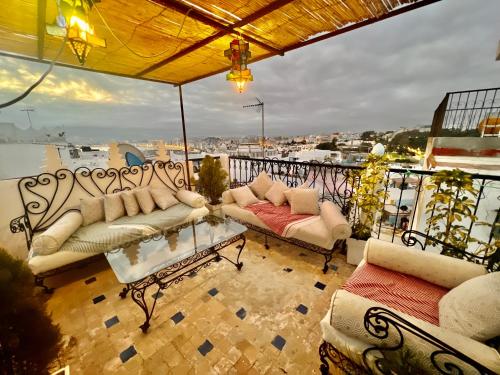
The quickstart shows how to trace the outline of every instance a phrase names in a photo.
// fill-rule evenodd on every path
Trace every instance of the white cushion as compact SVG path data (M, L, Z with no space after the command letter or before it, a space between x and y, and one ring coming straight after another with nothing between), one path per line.
M200 208L205 206L206 200L203 196L195 192L188 190L179 190L176 194L177 199L181 202L185 204L194 208Z
M121 196L121 192L119 193L110 194L104 196L104 200L105 220L107 222L111 222L125 215L125 208Z
M326 201L321 204L320 214L321 218L332 235L336 239L348 239L351 235L351 227L344 216L342 214L339 207L330 201Z
M319 198L318 191L315 189L294 189L291 194L291 202L290 202L292 214L306 214L319 215L319 206L318 202Z
M121 197L122 199L124 204L127 216L134 216L140 213L140 208L134 193L133 191L123 191Z
M472 278L486 274L486 270L484 266L463 260L447 256L419 250L413 247L408 247L373 238L370 238L366 243L364 253L364 258L367 263L374 264L387 269L402 273L408 274L446 288L451 289Z
M241 187L233 189L230 190L233 198L240 207L245 207L252 204L260 202L259 201L259 200L253 193L247 185Z
M142 188L136 189L135 188L134 193L142 212L146 214L150 213L154 210L155 206L155 203L153 199L149 190L149 187L144 187Z
M264 201L266 192L272 187L273 183L272 179L263 171L259 173L259 174L254 180L253 182L248 185L253 193L255 194L255 196Z
M223 214L234 218L245 223L248 223L264 229L270 230L270 228L260 219L251 211L240 207L237 203L227 204L222 206L222 210Z
M265 198L275 205L275 206L279 206L283 205L286 201L286 197L284 193L284 191L288 190L288 188L283 182L279 180L280 181L275 181L272 186L265 194Z
M80 211L83 218L83 227L93 223L100 221L104 221L105 216L104 209L104 204L103 197L93 197L81 199L80 204Z
M163 210L164 210L180 202L175 198L170 189L163 187L158 187L156 188L150 188L150 192L157 206Z
M489 274L476 277L466 281L458 286L450 290L439 302L439 322L441 327L447 328L463 335L479 341L484 341L500 335L500 272L494 272Z
M83 223L83 218L80 212L72 211L65 214L55 222L46 230L42 233L38 235L33 239L32 246L33 251L38 255L48 255L57 252L63 244Z
M232 195L230 190L227 190L222 193L222 203L225 204L230 204L235 202L235 201Z
M285 196L288 202L292 201L291 200L291 196L293 190L294 191L296 189L305 189L309 188L309 184L306 182L303 183L303 184L295 188L290 188L284 191Z

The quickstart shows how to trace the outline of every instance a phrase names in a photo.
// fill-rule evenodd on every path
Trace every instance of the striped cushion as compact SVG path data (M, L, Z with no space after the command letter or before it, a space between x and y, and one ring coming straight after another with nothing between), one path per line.
M352 293L384 304L397 310L417 318L439 326L439 309L438 304L440 300L449 290L442 287L412 276L390 270L371 264L365 263L357 268L342 288Z

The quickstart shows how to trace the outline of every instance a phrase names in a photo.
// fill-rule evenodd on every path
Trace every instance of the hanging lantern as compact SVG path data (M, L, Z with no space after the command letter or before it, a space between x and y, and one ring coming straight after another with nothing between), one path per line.
M232 64L230 72L226 76L226 80L235 82L238 90L241 93L244 89L245 84L248 82L253 81L253 77L250 69L247 68L248 59L251 57L251 53L249 49L249 43L239 39L234 39L230 44L230 48L224 51L224 55L231 60L231 64Z
M93 0L57 0L58 10L58 14L54 25L47 25L47 32L51 35L67 38L67 42L71 50L76 56L81 65L83 66L92 47L106 47L106 41L94 35L94 27L90 24L88 15L93 5Z

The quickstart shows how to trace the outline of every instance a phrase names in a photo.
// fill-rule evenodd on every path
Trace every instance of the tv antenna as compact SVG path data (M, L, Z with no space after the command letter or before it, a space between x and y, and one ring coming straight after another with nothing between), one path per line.
M34 112L35 110L34 108L28 107L27 104L25 109L22 109L19 111L26 112L29 122L30 126L31 129L32 127L32 123L30 115L30 112Z
M256 99L258 103L249 105L244 105L243 108L254 108L258 111L256 112L261 112L261 138L262 156L264 160L265 158L265 145L264 124L264 102L260 98L256 97Z

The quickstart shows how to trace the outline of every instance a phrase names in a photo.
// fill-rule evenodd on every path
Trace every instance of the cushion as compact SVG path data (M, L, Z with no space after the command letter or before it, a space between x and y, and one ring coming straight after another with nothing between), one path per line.
M439 303L439 310L440 326L454 331L463 335L479 341L485 341L500 335L500 272L494 272L489 274L476 277L469 280L452 289L443 297Z
M46 230L42 233L38 235L33 239L32 246L33 251L38 255L47 255L52 254L58 251L66 240L83 224L83 218L80 212L74 211L70 211L56 221Z
M364 258L367 263L378 265L384 268L414 276L444 287L448 289L452 289L465 281L478 276L486 274L486 270L484 266L463 260L443 255L432 253L428 251L421 251L413 247L408 247L380 240L371 237L366 243L364 253Z
M342 214L338 206L336 206L332 201L326 201L321 204L320 215L323 221L327 227L331 232L334 238L339 239L348 239L351 235L351 227L344 216Z
M140 213L140 208L134 193L133 191L125 191L121 193L121 197L123 201L127 216L134 216Z
M304 189L309 188L309 186L308 182L304 182L303 184L295 188L290 188L284 191L285 196L288 202L292 201L291 200L291 194L293 190L298 189Z
M149 187L142 187L144 188L135 189L134 192L135 196L140 207L142 212L146 214L150 213L154 210L155 206L155 203L153 199L149 190Z
M259 199L254 195L252 191L247 185L241 187L233 189L230 189L232 197L240 207L245 207L251 204L258 203Z
M177 199L181 202L185 204L194 208L199 208L204 207L206 202L205 198L201 195L195 192L188 190L179 190L176 194Z
M121 192L119 193L110 194L104 196L104 200L105 220L107 222L111 222L125 215L125 208L121 196Z
M318 203L319 197L317 189L294 189L291 194L291 202L290 202L292 214L306 214L319 215L319 207Z
M418 278L393 271L374 265L363 262L353 273L341 288L352 293L384 304L397 310L422 320L427 321L435 325L439 325L439 310L438 305L440 300L449 290L439 286Z
M175 198L170 189L163 187L157 187L155 188L151 188L150 191L153 199L158 207L164 210L180 202Z
M254 180L253 182L248 185L253 193L255 194L255 196L264 201L266 192L272 187L273 182L271 178L263 171L259 173L259 174Z
M222 203L225 204L230 204L235 202L235 201L232 196L231 192L228 190L227 190L222 193Z
M275 205L275 206L279 206L283 205L286 201L286 197L284 193L284 191L288 190L288 188L281 180L273 182L273 183L271 187L265 194L265 198Z
M82 226L86 226L99 221L104 221L105 215L104 208L104 204L103 197L93 197L81 199L80 204L80 211L83 218Z

